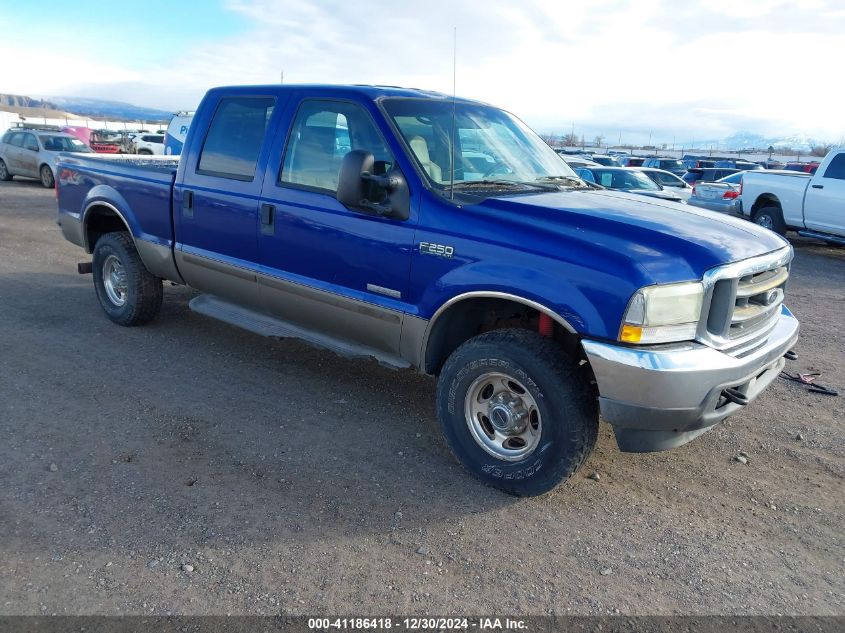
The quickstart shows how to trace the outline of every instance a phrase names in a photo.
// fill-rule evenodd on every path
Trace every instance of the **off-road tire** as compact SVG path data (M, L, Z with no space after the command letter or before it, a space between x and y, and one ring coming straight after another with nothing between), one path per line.
M13 175L8 171L8 167L2 159L0 159L0 181L10 181L13 179Z
M103 235L96 243L93 255L93 274L95 290L101 306L110 320L119 325L126 326L136 326L145 324L153 320L159 311L163 300L162 280L149 272L141 261L131 236L126 232L114 232ZM123 305L116 305L109 297L104 285L103 272L104 263L108 257L114 255L122 265L126 278L126 297Z
M598 424L597 401L580 366L554 341L529 330L503 329L476 336L456 349L443 366L437 385L437 411L444 435L454 454L468 471L489 485L516 496L531 496L543 494L574 474L587 458L596 443ZM542 420L539 443L533 451L518 461L508 461L489 454L474 437L464 408L471 385L481 376L490 372L504 373L512 376L524 385L535 402Z
M771 206L761 208L754 212L752 219L754 223L769 229L782 236L786 234L786 226L783 217L782 210L778 207Z
M55 178L51 168L46 164L41 166L39 173L41 184L46 188L54 188L55 184Z

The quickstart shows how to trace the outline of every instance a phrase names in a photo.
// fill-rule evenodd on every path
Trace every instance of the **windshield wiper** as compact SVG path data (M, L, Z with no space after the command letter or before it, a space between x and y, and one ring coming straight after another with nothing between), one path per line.
M572 182L575 188L604 189L605 188L595 183L592 183L586 180L571 176L547 176L537 179L541 181L565 181ZM565 184L560 186L566 186Z
M543 190L547 190L551 191L558 190L557 186L549 184L545 184L537 182L530 182L501 179L482 179L480 180L473 180L457 182L454 185L455 188L472 188L477 187L481 188L494 186L495 187L519 187L517 188L531 187Z

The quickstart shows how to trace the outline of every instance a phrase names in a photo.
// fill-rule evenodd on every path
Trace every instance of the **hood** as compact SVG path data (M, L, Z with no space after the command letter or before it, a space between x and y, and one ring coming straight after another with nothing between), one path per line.
M557 238L553 242L558 251L589 253L598 247L618 260L623 259L640 270L651 283L666 283L700 279L705 271L713 267L768 253L788 245L786 241L775 233L744 220L686 205L624 192L605 190L570 190L529 195L489 198L479 205L486 210L518 214L516 221L531 229L533 241L546 243L550 232Z

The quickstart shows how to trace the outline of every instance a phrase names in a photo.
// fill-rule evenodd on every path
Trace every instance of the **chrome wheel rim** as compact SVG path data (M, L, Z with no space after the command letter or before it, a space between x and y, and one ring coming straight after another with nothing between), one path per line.
M497 372L488 372L475 379L467 391L465 402L465 418L472 437L483 450L494 457L507 461L518 461L530 455L538 446L542 430L541 416L536 401L521 382L506 374Z
M119 259L113 255L109 255L105 260L103 264L103 282L104 288L109 299L115 306L120 307L125 304L128 292L127 280L125 270Z
M45 166L41 171L41 176L42 184L46 187L52 186L52 172L50 172L49 168Z
M759 216L755 219L755 223L758 225L768 229L773 230L774 226L774 223L771 217L765 214Z

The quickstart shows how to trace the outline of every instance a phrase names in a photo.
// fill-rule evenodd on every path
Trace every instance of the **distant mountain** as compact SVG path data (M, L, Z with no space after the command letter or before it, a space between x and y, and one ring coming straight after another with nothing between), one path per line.
M707 148L712 147L727 150L760 150L765 151L768 147L781 148L789 148L807 153L814 147L823 143L804 134L794 134L790 136L774 137L769 137L749 132L739 132L722 139L702 140L696 140L694 144L696 148ZM693 144L685 144L691 148Z
M35 99L25 96L6 94L0 94L0 107L27 108L44 108L54 110L60 109L56 104L42 99Z
M158 109L136 106L125 102L75 97L50 96L45 98L61 109L79 115L133 121L167 121L172 117L172 112Z
M0 110L9 110L28 116L50 116L55 111L55 116L64 117L69 113L73 115L102 119L157 122L170 120L173 112L152 108L140 107L125 102L75 97L39 97L35 98L27 96L7 94L0 94Z
M721 143L731 149L765 149L771 146L778 148L784 147L807 151L820 144L818 141L803 134L796 134L784 137L766 137L756 134L744 132L740 132L724 139Z

